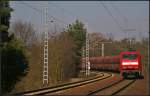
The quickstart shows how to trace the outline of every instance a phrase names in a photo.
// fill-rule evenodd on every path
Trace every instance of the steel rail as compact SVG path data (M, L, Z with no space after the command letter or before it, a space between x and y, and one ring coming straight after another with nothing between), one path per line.
M59 85L46 88L44 88L36 90L23 92L14 94L15 95L42 95L48 93L50 93L58 91L67 89L79 86L91 83L95 82L99 80L102 80L108 78L112 76L112 74L108 73L109 75L105 77L104 78L104 73L99 73L102 75L98 76L94 77L96 78L92 78L85 80L77 81L75 82L67 83ZM44 91L46 92L41 92Z
M115 95L122 91L129 86L135 82L137 80L133 80L126 85L112 93L111 96Z
M94 79L99 78L99 76L93 76L93 78L90 78L78 81L67 83L59 84L55 86L52 86L44 88L33 90L22 92L16 93L12 95L20 95L28 93L35 92L43 90L52 89L52 88L64 86L72 84L86 81ZM99 73L98 75L102 74L100 75L103 76L105 75L103 73Z
M124 81L126 80L119 80L107 86L93 91L87 94L87 96L91 95L95 95L95 94L104 90L106 90ZM115 95L120 92L122 91L130 85L134 83L136 80L130 80L132 81L124 85L120 88L108 95L112 96ZM103 95L102 93L101 95Z
M81 82L70 84L66 86L59 87L55 89L47 90L44 91L46 92L41 92L35 95L42 95L43 95L54 92L65 90L67 89L76 87L88 84L101 80L103 80L112 76L112 74L107 75L109 76L103 77L105 76L103 73L103 76L101 76L95 79L83 81ZM36 94L32 94L34 95Z

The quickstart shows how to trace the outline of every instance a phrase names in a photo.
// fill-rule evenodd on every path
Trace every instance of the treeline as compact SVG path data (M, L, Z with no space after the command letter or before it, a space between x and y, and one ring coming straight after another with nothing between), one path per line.
M59 32L53 32L49 31L49 54L48 58L49 62L49 72L49 86L51 86L60 82L60 83L73 77L77 77L79 72L78 65L80 64L80 60L82 52L81 49L84 44L85 40L86 29L84 28L84 24L78 20L76 20L76 21L63 30ZM36 32L33 25L29 22L25 22L21 20L18 20L12 24L12 28L11 28L10 32L14 33L16 37L21 39L24 43L29 53L29 60L28 58L29 63L28 74L24 77L22 78L20 82L17 83L13 91L11 92L16 92L36 89L44 87L43 86L42 81L44 57L44 31L41 38L37 37L34 32ZM27 35L29 34L30 36L26 36L26 39L25 37L26 33ZM59 27L55 26L57 30L57 28ZM29 25L31 26L26 26Z
M6 94L10 92L16 92L37 89L43 87L42 85L43 65L43 58L44 60L43 51L43 39L41 42L36 32L37 32L34 27L30 22L27 22L20 20L13 22L11 28L9 26L9 20L11 16L10 13L14 11L13 10L9 5L9 1L0 1L0 17L1 21L0 24L1 44L0 42L1 60L2 73L1 78L2 90L2 94ZM85 30L84 25L84 24L78 20L75 21L75 22L71 24L66 28L63 31L52 34L49 32L50 33L49 44L49 85L51 85L77 76L79 71L77 68L80 62L81 53L81 49L85 41L86 28Z
M0 81L1 88L0 93L5 94L11 91L14 87L17 82L20 81L23 76L25 76L28 70L28 60L27 53L28 53L26 49L25 48L24 43L19 39L17 39L15 35L8 32L9 26L10 12L14 11L13 10L9 5L9 1L7 0L3 0L1 1L0 2L0 37L1 35L0 42L0 56L1 54L0 61L1 59L0 66L1 70Z
M80 63L81 51L82 53L81 49L84 43L85 39L86 38L82 38L85 37L86 31L84 27L83 23L78 20L75 21L75 22L71 24L62 32L58 32L51 35L49 41L49 72L50 82L53 83L62 82L60 81L66 80L73 77L77 77L78 73L79 73L79 69L77 68Z
M76 60L77 54L76 56L75 49L76 45L75 45L73 40L71 36L66 32L63 32L61 33L56 36L55 36L49 40L49 74L50 82L54 83L55 82L61 81L68 78L75 76L77 74L76 71Z

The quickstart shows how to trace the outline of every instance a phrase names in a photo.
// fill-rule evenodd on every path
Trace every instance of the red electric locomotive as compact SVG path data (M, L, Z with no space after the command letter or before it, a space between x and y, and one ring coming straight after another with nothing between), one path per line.
M130 50L132 51L122 52L121 51L120 58L120 64L121 62L120 67L120 71L121 75L123 78L127 78L128 76L132 76L130 75L137 77L135 78L139 78L142 74L141 58L141 56L139 52L137 51Z

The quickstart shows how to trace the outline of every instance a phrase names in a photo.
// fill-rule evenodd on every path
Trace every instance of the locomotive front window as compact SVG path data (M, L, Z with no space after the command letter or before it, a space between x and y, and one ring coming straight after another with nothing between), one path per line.
M136 59L138 57L137 54L124 54L123 57L123 59L127 59L132 60Z

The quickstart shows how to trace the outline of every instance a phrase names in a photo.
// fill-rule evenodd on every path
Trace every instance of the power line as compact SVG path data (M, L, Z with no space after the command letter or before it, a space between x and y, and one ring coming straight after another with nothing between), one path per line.
M103 2L100 2L107 12L112 18L116 24L116 26L117 24L119 28L122 32L123 30L122 26L120 26L120 25L116 19L114 17L110 11L107 7Z
M128 25L128 20L119 10L116 6L113 6L115 5L111 3L112 6L118 13L124 20L124 22L126 25L126 27L128 27L129 23ZM137 30L133 28L126 28L121 30L124 32L126 32L127 37L128 36L127 32L131 32L132 30L132 32Z
M118 8L119 7L113 6L115 5L111 3L112 6L121 17L123 18L125 24L126 23L127 25L128 20L126 16L122 14Z
M60 9L64 12L65 12L69 15L78 19L81 19L85 21L89 21L88 20L84 18L84 19L80 16L78 16L72 12L62 7L61 7L58 5L52 5L56 7L57 9L59 7L59 9ZM59 6L58 7L57 7L55 6Z
M33 9L41 14L41 12L43 16L44 12L36 8L31 5L24 2L19 2ZM51 21L50 17L51 18L52 18L57 21L66 25L67 25L69 24L51 15L48 15L49 19L47 20Z
M73 14L73 13L69 11L64 8L61 7L57 5L52 5L57 8L60 7L58 8L62 10L62 11L67 13L67 14L72 16L73 17L78 17L74 15L76 14ZM56 7L57 6L59 7Z

